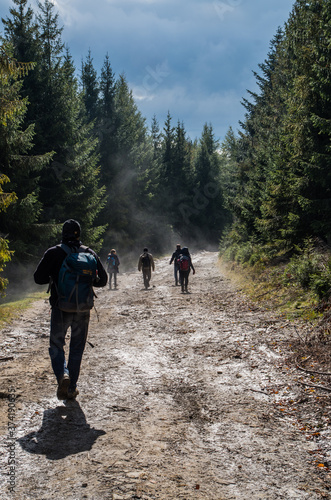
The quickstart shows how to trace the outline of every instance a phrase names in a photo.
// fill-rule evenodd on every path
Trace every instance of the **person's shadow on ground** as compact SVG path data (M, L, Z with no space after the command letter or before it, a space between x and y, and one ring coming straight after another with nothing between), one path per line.
M65 458L67 456L90 450L99 436L106 434L104 430L98 430L90 427L80 406L77 401L69 401L65 406L61 406L51 409L45 410L41 428L37 431L29 433L18 440L23 449L29 453L45 455L49 460L57 460Z

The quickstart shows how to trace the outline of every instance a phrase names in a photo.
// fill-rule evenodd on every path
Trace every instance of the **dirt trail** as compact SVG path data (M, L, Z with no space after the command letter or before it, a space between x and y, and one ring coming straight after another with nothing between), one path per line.
M268 313L253 309L222 274L217 264L217 253L203 252L192 256L197 275L190 277L190 294L180 294L180 287L175 287L168 258L158 260L149 291L143 290L142 276L138 272L119 274L119 291L98 290L97 308L100 322L93 312L89 340L95 347L87 346L83 360L77 401L65 403L56 400L56 388L48 356L49 307L45 301L39 301L13 325L2 332L1 357L13 355L15 359L0 363L1 391L0 407L1 439L1 475L0 498L5 499L156 499L169 500L314 499L329 498L325 480L312 462L314 454L321 444L307 439L293 413L284 410L284 401L297 401L302 389L285 365L277 341L295 335L292 325ZM15 492L8 491L8 472L15 483ZM17 398L10 404L4 395L13 390ZM7 425L12 417L16 427L11 437ZM9 456L16 458L9 469ZM327 430L323 436L324 442L331 434Z

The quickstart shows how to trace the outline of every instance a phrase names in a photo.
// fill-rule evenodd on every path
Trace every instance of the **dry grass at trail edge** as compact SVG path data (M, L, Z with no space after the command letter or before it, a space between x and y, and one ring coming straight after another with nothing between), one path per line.
M23 297L19 299L15 300L8 300L8 301L4 298L0 304L0 329L12 323L16 319L36 301L42 299L42 298L47 299L48 296L42 292L37 292L35 293L29 293Z
M265 310L269 310L292 322L298 322L301 328L295 328L297 338L288 345L293 351L293 359L305 359L309 357L314 359L314 363L319 365L320 372L326 372L331 374L331 304L319 302L314 294L294 285L284 286L280 278L284 271L283 267L247 268L234 263L229 264L220 259L219 264L223 274L229 277L249 299L255 307L261 307Z

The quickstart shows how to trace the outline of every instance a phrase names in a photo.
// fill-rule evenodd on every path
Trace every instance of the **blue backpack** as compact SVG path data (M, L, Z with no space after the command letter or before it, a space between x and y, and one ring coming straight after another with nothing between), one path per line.
M58 306L62 311L69 312L86 312L93 308L94 302L93 280L97 277L97 261L94 255L87 251L87 247L82 246L77 249L72 249L64 244L59 245L67 254L60 269L57 288L58 296Z
M107 260L108 260L108 268L115 268L116 266L116 258L112 255L110 255Z

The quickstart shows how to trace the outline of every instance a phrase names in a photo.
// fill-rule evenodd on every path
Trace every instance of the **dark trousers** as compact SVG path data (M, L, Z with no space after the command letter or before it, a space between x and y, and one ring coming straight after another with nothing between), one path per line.
M178 279L179 267L175 262L174 267L174 275L176 286L178 283Z
M117 284L117 273L116 271L114 272L109 272L109 288L111 288L112 276L114 277L114 285L116 288Z
M185 288L186 292L187 290L188 284L189 272L191 271L181 271L180 269L179 274L180 274L180 278L181 288L183 292Z
M151 277L151 268L149 267L145 268L142 268L143 277L144 283L145 288L148 288Z
M75 389L77 384L83 354L86 342L89 324L90 312L78 313L70 313L61 311L58 307L53 307L51 315L50 340L50 345L49 352L53 370L58 382L66 372L70 377L70 389ZM68 363L66 363L64 350L66 333L70 326L71 332L69 350Z

